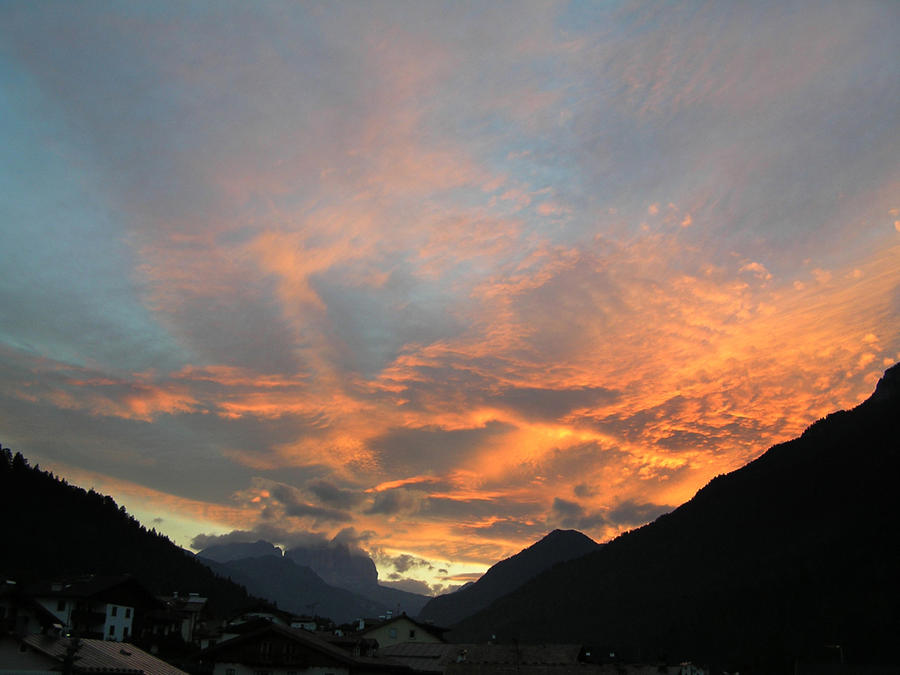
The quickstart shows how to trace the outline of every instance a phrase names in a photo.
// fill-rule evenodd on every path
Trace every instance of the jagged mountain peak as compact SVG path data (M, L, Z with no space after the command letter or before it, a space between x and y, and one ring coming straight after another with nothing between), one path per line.
M230 542L212 545L200 551L197 556L221 563L225 563L246 558L254 558L266 556L272 556L283 557L282 549L267 541L260 539L254 542Z

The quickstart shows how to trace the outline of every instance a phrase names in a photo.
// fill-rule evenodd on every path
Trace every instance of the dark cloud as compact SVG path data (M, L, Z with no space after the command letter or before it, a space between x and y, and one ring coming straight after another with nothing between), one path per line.
M540 508L532 501L521 501L509 498L463 499L454 499L447 497L427 497L424 501L420 512L430 518L455 522L467 522L491 517L511 520L524 519L538 514Z
M374 536L374 532L368 531L360 532L351 526L341 530L333 537L329 537L327 533L307 530L291 530L282 526L268 523L261 523L248 530L235 530L221 535L205 534L198 534L191 540L191 547L199 550L213 545L235 543L252 543L262 540L282 546L286 549L296 548L317 549L335 546L344 546L354 552L364 552L360 545Z
M280 503L286 515L301 518L311 518L316 525L324 523L335 523L352 521L351 514L342 510L322 507L306 502L298 489L286 485L276 484L269 488L272 500ZM268 503L265 509L271 509L272 504Z
M404 345L411 343L425 343L459 334L463 328L451 315L442 311L442 303L433 301L424 291L422 279L397 266L391 271L385 283L376 288L349 284L344 269L333 270L315 277L313 287L326 304L334 338L331 346L337 353L337 359L345 369L370 377L381 371L393 360ZM382 270L373 267L372 272L381 274Z
M402 554L392 558L391 557L390 562L398 572L402 573L414 568L423 568L430 571L434 570L433 565L426 560L407 554Z
M332 507L340 509L349 509L356 506L364 500L364 495L357 491L340 487L329 481L324 479L317 479L306 484L305 488L311 492L322 502Z
M597 419L590 425L613 436L638 444L653 444L670 451L694 450L716 452L723 442L745 441L749 443L757 440L764 427L777 430L786 420L769 420L765 422L747 416L731 417L726 422L712 424L703 420L720 417L719 404L711 398L691 398L677 394L658 405L642 409L630 415L609 415ZM670 431L666 429L672 420L689 420L689 427Z
M281 526L268 523L261 523L248 530L235 530L221 535L199 534L192 539L191 547L197 549L207 548L214 545L237 543L252 543L261 540L288 548L300 546L312 548L326 547L331 544L331 539L324 533L304 530L300 531L293 531Z
M583 483L578 483L573 488L573 492L576 497L582 498L586 498L591 497L597 494L597 487Z
M480 372L490 372L490 365L479 363L476 368L467 368L457 367L452 364L442 365L419 365L414 368L415 376L403 381L404 389L403 396L414 409L427 409L437 405L444 405L448 402L461 407L470 405L474 399L486 398L494 381L490 378L480 374Z
M610 522L616 525L625 526L635 526L642 525L651 521L659 516L672 510L674 507L670 505L649 503L642 503L631 500L627 500L619 504L607 512L607 516Z
M558 475L571 482L584 481L584 477L607 467L618 466L628 458L628 453L614 446L591 441L563 449L555 449L542 458L540 465L540 472L545 475Z
M253 277L253 269L231 269L212 287L202 292L178 289L177 302L170 296L165 304L166 325L170 326L181 344L185 346L203 363L237 364L260 373L294 373L300 369L293 346L292 335L275 298L276 292L269 282L256 278L251 288L246 279ZM199 267L195 272L202 276L207 271Z
M601 387L582 387L570 389L519 388L509 389L494 398L495 402L517 411L526 417L545 420L556 420L562 418L579 409L593 409L614 402L620 398L620 393L614 390Z
M377 514L390 516L402 513L410 514L418 510L421 502L420 498L415 492L402 488L396 488L376 493L373 502L365 511L366 514L372 515Z
M434 587L421 580L409 578L404 578L401 574L390 574L389 580L379 582L381 585L405 591L422 595L431 596L435 595L435 591Z
M657 441L658 445L669 450L690 450L707 449L710 445L710 438L703 434L692 431L682 430L678 430L672 432L667 436Z
M215 545L238 543L252 543L264 538L258 532L246 530L235 530L228 533L219 535L198 533L191 541L191 547L198 550L205 549ZM274 540L265 539L272 542Z
M489 539L529 541L536 541L546 534L546 525L542 522L522 519L506 518L493 521L488 525L460 523L453 530L464 536L477 537L483 537Z
M205 415L164 416L163 424L148 424L144 421L96 415L86 411L60 407L40 401L34 402L0 394L0 424L5 429L16 429L7 433L4 441L25 449L31 458L43 464L62 463L104 475L127 480L170 494L192 499L204 499L214 502L226 502L233 493L246 485L246 469L222 457L219 440L227 437L228 421L219 420L220 425L212 438L200 433ZM241 423L232 427L240 435ZM231 447L227 440L223 447Z
M554 501L549 516L549 520L559 527L586 531L601 527L607 524L606 518L600 512L588 513L579 503L556 497Z
M352 550L361 550L361 545L365 542L372 540L376 535L375 531L367 530L361 532L357 531L353 526L348 526L339 531L332 539L332 543L346 546Z
M388 472L394 471L401 472L407 475L441 473L466 462L472 456L488 441L509 432L514 427L500 422L490 422L480 428L446 430L436 426L412 429L405 428L392 430L370 442L370 447L378 453L380 462Z

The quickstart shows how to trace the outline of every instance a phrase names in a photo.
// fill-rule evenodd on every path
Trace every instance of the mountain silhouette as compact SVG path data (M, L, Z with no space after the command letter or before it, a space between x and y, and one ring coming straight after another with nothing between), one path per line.
M276 603L279 608L301 615L313 615L327 617L338 623L346 623L359 618L377 616L384 613L385 607L361 595L328 584L309 567L298 565L284 556L265 555L258 557L243 558L222 563L199 557L201 561L206 563L217 573L245 586L250 593Z
M342 588L355 589L376 585L378 576L375 564L364 551L351 549L348 545L336 542L328 542L320 545L292 547L285 551L285 556L299 565L310 567L328 583Z
M342 623L358 618L381 616L388 610L416 615L429 599L425 596L379 585L375 564L365 552L351 549L346 544L327 542L320 545L290 548L282 554L281 549L270 542L259 540L255 542L237 542L213 545L202 550L196 555L220 574L227 574L247 587L250 591L297 613L310 613L309 608L316 607L315 612ZM277 569L279 577L271 577ZM275 562L263 558L275 558Z
M364 551L351 549L348 545L335 542L322 546L297 546L287 550L284 555L298 564L310 567L329 584L354 592L375 602L381 609L375 616L382 614L387 610L404 612L411 616L418 614L429 598L423 595L385 586L379 585L377 572L374 562Z
M114 501L112 497L71 485L36 466L32 467L22 454L3 448L0 454L0 520L0 577L15 580L21 584L90 574L105 575L131 574L153 594L171 594L175 591L194 592L209 598L209 608L216 616L226 616L252 601L243 587L215 574L192 555L152 529L148 530Z
M799 438L775 446L740 469L712 480L683 506L634 531L622 535L595 552L553 568L458 625L451 635L455 641L495 639L500 641L583 642L628 659L691 659L742 672L791 672L796 662L896 663L900 618L900 547L895 529L900 513L897 479L900 462L900 363L887 370L870 398L852 410L836 412L811 425Z
M280 548L264 540L259 540L255 542L236 542L217 544L203 549L196 556L221 563L225 563L234 560L267 556L271 555L280 557L284 554Z
M539 541L515 555L496 563L478 580L452 593L431 598L419 614L419 620L430 621L441 626L450 626L488 606L495 600L519 587L529 580L558 563L576 558L596 550L599 545L587 536L575 530L554 530Z

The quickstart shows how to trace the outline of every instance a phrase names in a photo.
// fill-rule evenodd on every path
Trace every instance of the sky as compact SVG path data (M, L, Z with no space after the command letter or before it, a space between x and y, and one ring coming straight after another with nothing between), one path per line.
M10 2L0 4L0 442L77 484L110 494L143 522L193 550L221 541L343 542L372 554L382 581L427 594L452 588L557 528L575 528L602 542L678 506L714 476L737 468L824 415L865 400L884 368L900 360L900 6L895 0L702 2L163 2Z

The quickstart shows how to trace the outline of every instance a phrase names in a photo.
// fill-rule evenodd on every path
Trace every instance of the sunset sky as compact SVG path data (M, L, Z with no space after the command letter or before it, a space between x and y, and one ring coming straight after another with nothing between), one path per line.
M213 541L265 539L281 544L338 539L370 552L383 579L422 593L451 588L558 527L579 529L600 542L675 508L715 475L734 469L831 411L860 403L900 353L900 7L897 0L700 2L163 2L3 2L0 6L0 442L72 482L110 494L148 526L195 550Z

